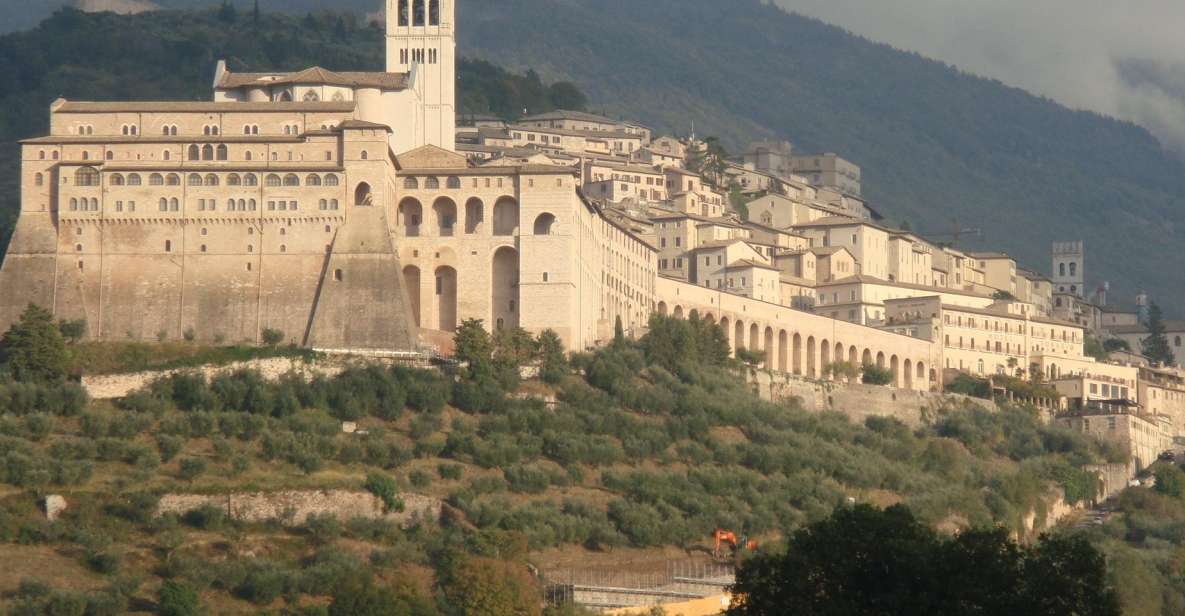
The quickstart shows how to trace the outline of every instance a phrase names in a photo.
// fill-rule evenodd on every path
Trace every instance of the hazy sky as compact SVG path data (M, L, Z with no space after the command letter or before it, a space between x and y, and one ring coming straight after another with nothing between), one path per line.
M773 0L785 8L838 25L870 39L910 50L1051 98L1073 108L1093 110L1144 125L1171 148L1185 153L1185 0Z

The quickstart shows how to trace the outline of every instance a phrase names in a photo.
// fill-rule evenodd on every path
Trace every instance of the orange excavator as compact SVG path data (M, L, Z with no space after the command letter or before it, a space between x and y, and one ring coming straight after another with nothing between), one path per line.
M716 529L714 533L715 548L713 553L716 558L720 558L722 545L726 544L730 546L734 555L742 550L751 551L755 551L758 547L757 541L750 539L743 535L738 539L737 535L732 531L721 529Z

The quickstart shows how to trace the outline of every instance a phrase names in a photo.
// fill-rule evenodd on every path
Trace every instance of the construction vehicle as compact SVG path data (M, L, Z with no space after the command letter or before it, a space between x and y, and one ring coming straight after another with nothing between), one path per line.
M720 558L722 545L727 544L731 549L734 556L743 550L748 551L755 551L759 545L755 540L749 539L743 535L739 538L733 531L722 529L715 529L714 534L715 547L713 553L716 558Z

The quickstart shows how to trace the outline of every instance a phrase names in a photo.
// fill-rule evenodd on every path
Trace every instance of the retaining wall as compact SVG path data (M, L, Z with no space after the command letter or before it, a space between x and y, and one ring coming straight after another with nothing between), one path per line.
M384 519L406 526L418 520L439 520L443 501L418 494L399 494L404 506L403 512L385 512L381 501L370 492L339 490L320 491L298 491L239 493L212 495L188 494L167 494L159 500L156 516L171 514L182 515L193 510L211 506L225 511L230 518L241 521L256 523L275 520L288 525L301 525L312 515L332 515L343 521L353 518Z

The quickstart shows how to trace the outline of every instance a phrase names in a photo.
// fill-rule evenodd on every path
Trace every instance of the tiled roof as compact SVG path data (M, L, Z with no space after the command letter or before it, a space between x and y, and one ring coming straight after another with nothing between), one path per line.
M254 86L259 87L277 85L302 84L319 84L349 87L368 87L392 90L401 90L407 87L408 73L368 72L340 72L330 71L321 67L312 67L302 71L291 73L238 73L226 72L217 86L224 89L234 89Z
M238 112L353 112L356 106L354 102L205 102L159 101L100 102L82 101L66 101L52 110L59 113L179 112L233 113Z

